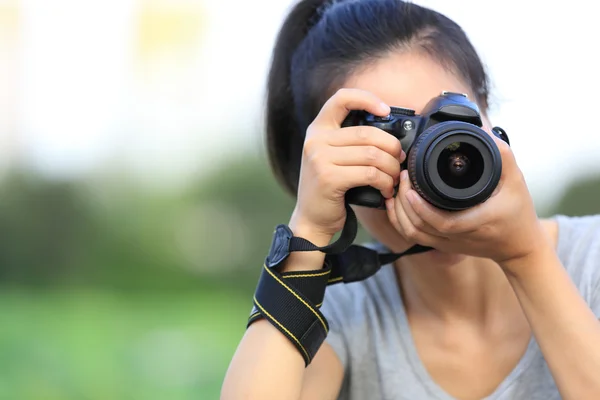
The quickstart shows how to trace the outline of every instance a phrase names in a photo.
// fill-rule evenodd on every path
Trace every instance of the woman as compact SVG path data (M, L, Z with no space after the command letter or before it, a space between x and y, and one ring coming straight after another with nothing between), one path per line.
M309 366L288 339L264 319L250 325L231 363L221 394L226 399L335 399L600 399L600 217L540 219L536 215L533 202L509 146L494 138L504 162L500 185L488 201L464 211L449 213L431 206L414 191L400 166L406 155L395 137L375 128L339 127L350 110L363 110L385 117L393 105L421 111L427 102L444 91L464 93L479 105L488 132L488 81L482 63L463 31L453 21L431 10L398 0L362 0L332 1L300 0L285 21L275 47L268 86L267 132L272 166L286 188L298 198L289 226L294 234L321 246L328 244L345 223L344 193L350 188L369 185L379 189L386 200L386 210L353 207L360 221L380 246L398 253L416 244L433 247L433 251L404 257L364 281L327 287L322 312L329 322L330 332ZM322 268L324 256L321 252L292 253L283 266L282 271L307 271ZM399 181L399 191L394 197L394 187Z

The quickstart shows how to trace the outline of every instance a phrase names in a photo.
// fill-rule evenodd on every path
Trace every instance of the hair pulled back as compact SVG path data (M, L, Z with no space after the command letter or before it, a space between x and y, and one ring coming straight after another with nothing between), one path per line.
M325 102L353 72L359 68L384 57L392 51L413 50L423 52L454 73L470 87L482 112L488 108L489 80L479 56L464 32L454 21L435 11L409 2L398 0L300 0L292 9L283 23L275 43L267 84L266 125L266 138L270 165L281 184L292 194L296 194L301 164L301 158L306 129Z

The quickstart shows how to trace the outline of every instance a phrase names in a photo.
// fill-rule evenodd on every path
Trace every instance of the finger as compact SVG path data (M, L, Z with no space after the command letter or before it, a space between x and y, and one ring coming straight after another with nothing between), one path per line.
M326 141L329 145L338 147L341 146L374 146L386 152L399 160L406 156L403 152L400 141L394 136L378 128L369 126L354 126L338 129L327 134Z
M417 243L423 245L432 245L431 237L433 237L422 231L412 223L405 209L402 204L400 191L393 200L393 208L395 213L395 217L398 222L399 226L397 229L406 240L411 243ZM406 186L409 182L407 171L405 169L401 174L401 181L400 185L403 186L403 190L406 191Z
M427 202L417 194L417 192L412 189L406 192L405 196L414 212L425 223L437 231L439 236L445 237L456 234L462 234L472 232L478 229L481 225L483 221L485 221L481 205L478 205L463 211L448 211L437 208Z
M363 186L370 186L379 190L382 194L384 198L389 198L394 196L394 179L389 175L385 173L373 166L334 166L333 172L339 177L340 187L344 192L352 188Z
M395 206L395 199L393 198L389 198L385 200L385 202L388 218L393 227L401 234L402 234L402 228L399 222L398 217L396 213Z
M412 223L408 217L401 203L401 202L397 195L393 200L395 215L399 225L397 229L402 236L407 241L411 244L431 245L428 239L430 236L423 232L418 230Z
M374 166L384 173L392 177L395 183L399 182L400 170L400 161L386 152L374 146L351 146L349 147L334 147L329 149L330 153L331 161L334 165L343 166Z
M409 180L407 171L403 170L401 175L401 179L397 196L407 217L415 228L430 235L441 238L445 236L425 221L414 209L408 198L408 194L413 195L419 195L412 188Z
M363 110L378 116L387 116L390 112L390 108L381 99L370 92L358 89L349 89L345 88L339 90L330 98L326 102L315 119L312 125L320 127L333 129L341 127L340 126L351 110Z

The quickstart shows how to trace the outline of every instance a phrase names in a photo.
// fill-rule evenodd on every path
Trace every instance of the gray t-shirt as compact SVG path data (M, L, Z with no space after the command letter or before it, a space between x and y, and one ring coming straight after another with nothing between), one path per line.
M321 309L330 323L330 331L326 340L333 348L344 366L345 376L339 399L438 399L453 400L450 396L432 380L419 358L409 327L395 274L391 266L385 266L375 275L364 281L347 284L338 284L327 288L325 300ZM600 216L568 217L559 215L554 218L559 223L558 255L581 294L594 313L600 318ZM532 338L524 355L514 369L487 399L505 399L552 400L561 398L537 342Z

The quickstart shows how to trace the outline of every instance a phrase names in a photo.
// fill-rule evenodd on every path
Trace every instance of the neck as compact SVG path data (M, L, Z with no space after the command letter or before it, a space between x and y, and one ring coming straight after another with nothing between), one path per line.
M471 257L445 254L434 251L399 260L396 264L396 271L407 311L412 315L429 316L446 322L467 321L486 326L501 314L519 309L518 301L509 283L500 267L491 260Z

